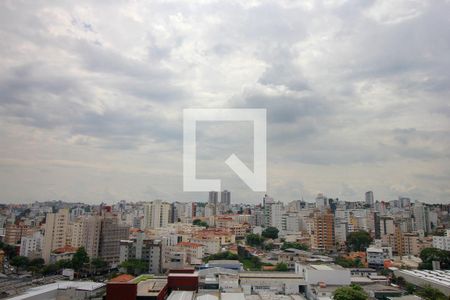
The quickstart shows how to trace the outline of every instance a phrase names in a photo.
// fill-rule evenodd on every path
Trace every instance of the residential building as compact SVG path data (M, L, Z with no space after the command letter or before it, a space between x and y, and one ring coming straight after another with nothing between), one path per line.
M330 213L318 212L314 214L313 222L314 226L314 230L312 242L312 248L316 250L321 250L330 251L335 249L336 242L335 235L335 227L334 215Z
M32 236L34 232L36 232L37 229L29 226L23 223L18 223L20 224L10 224L6 225L4 241L5 243L13 245L19 244L21 241L22 237L28 237Z
M447 229L446 231L446 235L444 236L433 236L433 239L432 244L434 248L438 248L438 249L450 251L450 229Z
M119 223L119 219L114 215L110 213L106 213L101 220L101 227L99 243L99 256L111 266L115 266L118 265L120 257L120 240L124 240L129 238L129 226L125 225Z
M41 232L37 231L39 232L36 232L30 237L23 236L21 239L20 248L20 256L24 256L30 258L36 258L41 256L41 252L44 238Z
M372 191L367 191L365 194L365 201L366 205L370 206L368 207L373 207L374 205L374 196Z
M145 228L162 228L167 227L169 222L169 218L170 204L161 200L156 200L151 202L144 205L144 220Z
M221 192L221 200L220 200L223 205L225 205L225 207L229 207L231 204L231 193L229 191L225 190Z
M46 215L46 219L44 236L44 240L42 252L42 257L47 264L50 260L50 255L52 251L56 249L65 247L67 243L67 238L69 215L69 209L61 209L56 213L49 213Z
M130 240L120 240L120 263L130 259L137 259L145 261L148 265L147 272L151 274L163 274L163 244L161 240L147 238L143 232L140 232L134 239Z

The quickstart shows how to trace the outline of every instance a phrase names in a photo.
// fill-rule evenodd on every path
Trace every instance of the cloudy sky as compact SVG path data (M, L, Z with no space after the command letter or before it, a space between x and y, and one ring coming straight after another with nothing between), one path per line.
M112 202L122 199L133 201L161 198L170 201L207 200L207 193L182 192L183 108L267 108L268 193L276 199L287 202L296 199L313 200L317 193L352 201L361 200L366 190L373 190L377 200L391 200L403 195L426 202L450 203L450 1L391 0L231 1L33 1L5 0L0 2L0 203L15 203L58 199L93 203ZM233 152L252 168L252 123L203 122L198 125L198 178L222 178L222 186L232 191L232 202L260 203L262 193L252 192L223 162Z

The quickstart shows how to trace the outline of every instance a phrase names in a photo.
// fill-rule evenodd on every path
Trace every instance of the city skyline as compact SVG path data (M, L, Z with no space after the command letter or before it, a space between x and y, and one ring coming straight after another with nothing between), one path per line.
M184 108L267 108L267 193L284 202L300 198L313 199L319 193L349 201L364 200L364 192L374 190L375 199L388 201L401 195L429 203L450 203L450 123L449 104L450 36L449 1L432 1L362 1L357 4L344 1L320 1L293 3L289 1L228 3L210 2L93 3L89 2L64 3L3 1L0 5L0 141L0 203L18 203L58 199L91 203L161 199L184 201L207 199L207 193L183 192L182 148L183 142L182 113ZM198 177L208 179L221 179L224 187L233 192L233 202L259 201L265 193L253 193L223 161L234 152L249 168L253 169L252 128L248 121L235 124L218 123L198 125Z

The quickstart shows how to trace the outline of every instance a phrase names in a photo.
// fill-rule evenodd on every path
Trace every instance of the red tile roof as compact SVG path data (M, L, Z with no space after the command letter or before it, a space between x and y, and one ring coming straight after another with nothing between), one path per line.
M179 242L176 246L188 247L195 248L202 247L203 245L201 244L189 242Z
M107 282L111 283L121 283L128 282L134 279L135 277L131 275L127 274L124 274L120 275L111 279L111 280Z

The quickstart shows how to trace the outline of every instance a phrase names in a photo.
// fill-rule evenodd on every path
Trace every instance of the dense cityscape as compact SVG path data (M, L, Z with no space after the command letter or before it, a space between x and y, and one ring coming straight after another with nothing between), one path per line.
M318 194L314 201L295 200L285 204L267 195L256 205L232 203L232 191L226 191L210 192L206 202L170 202L158 200L133 203L123 200L114 204L92 205L59 201L1 205L0 217L2 274L7 280L2 283L2 297L18 295L14 299L49 299L50 295L61 297L74 293L76 299L173 299L187 293L196 299L330 299L342 292L347 295L355 293L353 300L364 294L372 299L414 299L402 295L414 294L427 296L426 287L444 300L450 294L449 273L441 270L450 269L450 205L424 203L404 197L385 202L376 200L373 191L367 191L360 202L348 202Z

